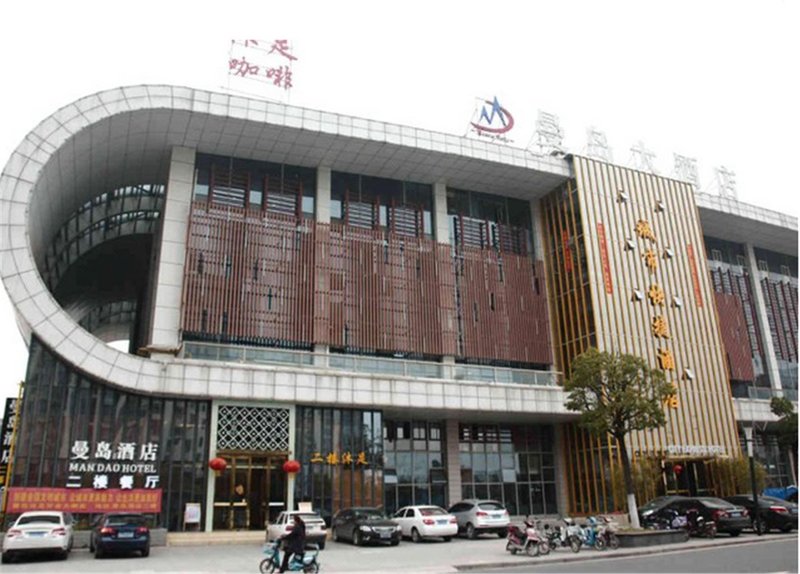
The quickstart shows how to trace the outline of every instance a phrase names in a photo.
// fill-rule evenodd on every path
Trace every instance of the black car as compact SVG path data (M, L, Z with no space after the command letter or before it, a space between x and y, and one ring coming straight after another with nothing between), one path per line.
M397 522L386 517L380 509L367 507L356 507L339 510L334 516L331 523L332 536L334 541L349 540L356 546L372 542L388 543L394 546L398 545L402 534L400 527Z
M761 532L765 533L772 529L780 530L787 533L798 527L798 505L775 497L758 495L759 507L759 520ZM752 522L755 518L753 499L751 494L742 494L724 498L730 502L745 507L748 511Z
M689 497L669 503L665 508L674 509L680 514L685 515L691 511L696 511L706 522L713 521L716 525L717 531L729 533L733 537L738 536L743 529L750 528L750 518L747 509L719 498L718 497Z
M135 513L110 513L103 515L95 522L91 533L89 550L95 554L95 558L100 558L109 553L140 551L142 558L150 555L150 533L145 515Z

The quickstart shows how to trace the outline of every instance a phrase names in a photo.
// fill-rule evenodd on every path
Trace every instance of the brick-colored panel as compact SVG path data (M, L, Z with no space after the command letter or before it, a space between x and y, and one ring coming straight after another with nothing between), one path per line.
M754 373L749 340L742 303L737 295L714 292L720 323L720 328L727 359L730 376L731 380L744 381L754 381Z
M467 247L461 249L463 260L456 262L457 287L460 294L463 346L460 355L472 359L495 359L517 362L550 364L551 357L548 313L542 262L533 264L529 257Z

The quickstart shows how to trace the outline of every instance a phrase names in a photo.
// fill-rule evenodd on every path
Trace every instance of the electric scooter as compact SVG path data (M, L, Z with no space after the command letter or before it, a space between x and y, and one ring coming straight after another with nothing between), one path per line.
M307 552L302 555L295 554L290 558L288 566L288 571L300 571L306 573L318 573L320 565L317 559L319 551L319 547L315 543L313 552ZM276 572L280 570L282 558L280 550L281 539L278 539L273 542L265 544L263 548L263 552L267 557L262 560L259 566L259 571L263 574L267 574Z

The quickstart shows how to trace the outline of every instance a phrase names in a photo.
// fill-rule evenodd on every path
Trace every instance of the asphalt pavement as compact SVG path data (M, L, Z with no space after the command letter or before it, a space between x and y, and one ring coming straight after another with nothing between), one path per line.
M373 546L369 547L355 547L349 544L328 542L326 549L320 552L321 572L385 573L416 572L424 574L464 572L469 573L506 569L519 572L560 567L565 564L573 564L591 573L605 561L627 557L650 556L678 551L683 552L717 547L761 545L769 541L790 540L796 549L798 534L774 534L758 537L751 533L744 533L736 539L723 534L715 539L693 539L684 543L641 548L598 551L588 548L575 555L568 549L560 549L542 557L513 556L505 550L505 540L494 537L484 537L477 540L455 539L450 542L433 540L415 544L406 540L396 547ZM86 550L74 550L67 560L41 560L18 562L2 566L2 573L27 572L55 573L64 572L126 572L148 574L156 572L257 572L262 557L262 543L153 547L149 558L131 557L116 557L97 559Z

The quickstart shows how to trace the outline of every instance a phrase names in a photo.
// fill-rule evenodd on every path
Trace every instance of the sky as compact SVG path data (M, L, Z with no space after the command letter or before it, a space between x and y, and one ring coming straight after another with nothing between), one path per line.
M29 0L6 2L1 10L0 65L4 78L0 92L0 162L2 166L26 134L57 109L87 95L124 85L171 84L222 92L226 84L231 39L289 40L295 57L289 104L464 136L478 100L495 98L516 118L510 145L525 148L533 137L538 110L558 115L568 152L586 151L586 128L594 127L606 133L616 163L631 165L631 147L639 141L656 154L655 168L664 175L672 175L673 152L697 159L701 192L717 193L714 168L724 166L734 172L739 200L798 216L797 176L787 177L786 170L795 171L800 133L800 78L798 71L800 3L792 0L738 1L505 1L308 2L302 1L217 2L170 0L115 3L74 0L67 2ZM27 353L4 289L0 293L0 397L14 396L25 373ZM264 86L263 96L274 99L283 95Z

